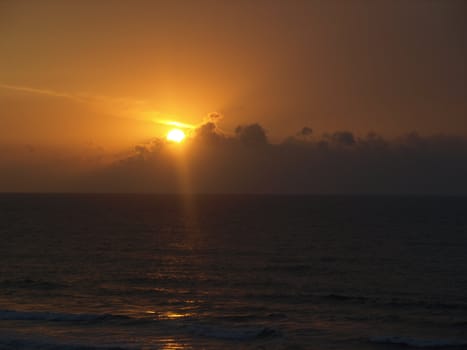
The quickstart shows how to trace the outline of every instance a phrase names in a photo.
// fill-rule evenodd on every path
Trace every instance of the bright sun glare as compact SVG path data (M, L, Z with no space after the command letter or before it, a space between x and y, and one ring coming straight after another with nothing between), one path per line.
M179 143L183 141L184 140L186 136L184 132L182 130L178 129L173 129L169 131L167 135L167 140Z

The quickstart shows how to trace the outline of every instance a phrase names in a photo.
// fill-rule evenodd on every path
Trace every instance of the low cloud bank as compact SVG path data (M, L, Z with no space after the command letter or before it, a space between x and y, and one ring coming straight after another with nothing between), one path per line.
M271 143L264 128L259 124L239 125L232 134L219 129L220 116L214 115L192 133L184 144L171 144L162 139L155 139L135 147L131 153L105 168L86 176L75 190L90 192L145 192L168 193L184 192L203 193L249 193L346 194L467 194L467 138L443 135L423 136L413 132L390 141L373 132L360 138L349 131L340 131L319 136L307 125L291 137L278 144Z

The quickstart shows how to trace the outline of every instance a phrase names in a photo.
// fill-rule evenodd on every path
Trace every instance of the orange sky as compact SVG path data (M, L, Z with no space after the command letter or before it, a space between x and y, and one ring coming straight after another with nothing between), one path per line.
M239 1L233 2L199 1L0 1L0 137L3 142L74 143L91 141L107 145L125 145L164 131L149 120L153 118L175 119L196 124L208 113L215 111L225 115L224 125L227 130L246 122L261 122L272 137L282 138L307 125L319 131L349 130L360 132L375 131L393 135L406 131L467 133L466 110L466 46L465 3L461 1L272 1Z

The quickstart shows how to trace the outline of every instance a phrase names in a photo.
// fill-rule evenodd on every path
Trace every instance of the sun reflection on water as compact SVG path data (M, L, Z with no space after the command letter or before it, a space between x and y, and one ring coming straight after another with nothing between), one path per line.
M177 319L182 318L189 317L192 315L189 313L184 313L168 311L161 315L163 317L161 318L173 319Z
M176 350L187 349L191 349L191 347L188 347L185 345L176 341L175 339L171 338L163 338L165 339L160 339L161 344L159 345L161 346L160 349L167 350Z

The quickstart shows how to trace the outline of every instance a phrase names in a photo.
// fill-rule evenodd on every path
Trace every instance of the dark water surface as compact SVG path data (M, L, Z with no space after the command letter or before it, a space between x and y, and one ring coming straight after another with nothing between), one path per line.
M200 196L192 197L137 195L9 195L0 195L0 349L84 349L107 348L181 349L397 349L401 346L467 349L467 198L443 197Z

